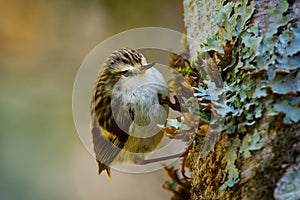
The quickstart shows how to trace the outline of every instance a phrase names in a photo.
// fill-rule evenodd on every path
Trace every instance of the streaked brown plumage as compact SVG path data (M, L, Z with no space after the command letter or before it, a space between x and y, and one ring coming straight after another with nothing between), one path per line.
M154 135L148 136L146 132L151 129L142 127L147 127L149 123L152 123L151 131L157 123L163 123L167 116L168 110L166 106L163 110L157 106L160 102L159 97L168 95L167 86L164 79L157 70L147 63L143 55L137 51L129 48L125 48L113 52L104 64L102 71L98 75L91 105L91 127L95 154L99 169L99 174L105 169L110 177L110 166L112 162L135 161L135 159L143 159L129 153L144 153L151 152L161 141L163 134L159 131Z

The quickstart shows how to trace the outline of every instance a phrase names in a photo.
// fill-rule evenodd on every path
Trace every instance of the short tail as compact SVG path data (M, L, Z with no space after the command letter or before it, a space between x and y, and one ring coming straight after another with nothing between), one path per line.
M102 171L106 170L108 176L111 178L111 176L110 167L105 165L106 164L104 164L97 160L98 166L98 175L100 175Z

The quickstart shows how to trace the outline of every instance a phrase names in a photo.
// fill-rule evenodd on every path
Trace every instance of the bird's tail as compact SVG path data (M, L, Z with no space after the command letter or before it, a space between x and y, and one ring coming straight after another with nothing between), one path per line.
M110 167L105 165L106 164L104 164L97 160L98 166L98 174L100 175L102 171L106 170L108 176L111 178L111 176Z

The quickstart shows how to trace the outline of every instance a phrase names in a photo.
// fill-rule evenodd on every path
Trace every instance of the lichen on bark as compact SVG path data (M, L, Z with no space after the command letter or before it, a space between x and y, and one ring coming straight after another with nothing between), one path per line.
M198 69L207 68L207 63L213 63L223 79L224 94L227 99L221 107L226 111L225 123L215 144L209 153L203 156L199 147L203 139L196 140L195 148L191 150L188 159L192 173L191 190L191 199L273 199L275 196L278 200L283 192L278 191L277 183L284 175L289 167L295 165L299 162L300 127L300 42L299 1L273 1L268 3L259 0L255 1L222 1L218 0L207 3L194 0L184 0L185 14L185 22L187 30L187 41L191 57L190 62L198 65ZM202 29L201 25L207 23L212 27L210 31ZM206 88L200 88L204 85L199 85L199 92L205 93ZM209 81L214 81L213 77L207 72ZM207 18L207 12L215 17ZM202 10L204 14L204 19L201 19ZM210 56L200 56L205 54Z

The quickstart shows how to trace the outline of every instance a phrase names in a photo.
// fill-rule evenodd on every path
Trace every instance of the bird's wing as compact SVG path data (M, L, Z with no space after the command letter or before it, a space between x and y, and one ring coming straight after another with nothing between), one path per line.
M101 105L97 105L93 111L92 109L92 121L93 119L92 128L92 134L95 154L99 169L99 175L105 169L110 176L109 170L109 166L118 155L123 148L129 136L128 134L129 128L132 123L134 116L134 110L126 105L120 103L120 101L112 101L111 104L112 109L105 110L101 110ZM96 115L97 111L101 111L101 114Z
M94 147L94 151L96 156L96 158L98 165L98 174L99 174L104 170L106 170L108 175L110 176L110 170L109 166L111 163L117 156L121 150L123 148L124 144L123 142L119 142L115 137L115 140L110 140L113 138L108 138L103 135L107 134L107 130L97 127L93 127L92 130L92 134Z

